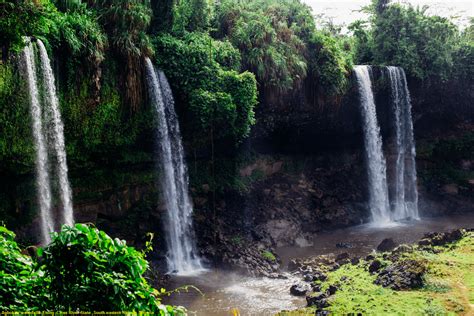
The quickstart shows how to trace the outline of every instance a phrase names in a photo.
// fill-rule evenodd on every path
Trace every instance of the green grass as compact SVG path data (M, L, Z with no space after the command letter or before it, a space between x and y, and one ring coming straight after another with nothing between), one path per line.
M405 255L406 258L425 261L427 265L427 271L425 275L425 284L422 288L415 290L397 291L374 284L377 275L371 275L367 270L367 263L363 261L355 266L348 264L335 271L328 274L328 279L321 284L324 291L330 284L339 284L339 290L329 300L331 306L326 308L335 315L339 315L351 313L361 313L365 315L472 315L474 311L474 234L470 233L460 241L447 247L436 247L443 251L437 254L430 252L418 250ZM282 312L281 315L305 315L315 311L312 307L307 309L291 312ZM341 281L342 277L346 277L345 281Z

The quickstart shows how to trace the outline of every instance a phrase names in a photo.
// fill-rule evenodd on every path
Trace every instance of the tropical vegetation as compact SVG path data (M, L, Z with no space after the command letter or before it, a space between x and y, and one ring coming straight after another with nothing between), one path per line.
M74 227L63 226L61 232L52 234L52 242L44 248L31 247L24 252L15 241L15 234L3 226L0 227L0 308L3 312L42 311L64 312L73 311L137 311L150 312L156 315L184 315L185 311L181 308L162 305L160 298L165 291L152 288L144 276L149 267L144 253L126 245L125 241L110 237L105 233L93 227L77 223Z

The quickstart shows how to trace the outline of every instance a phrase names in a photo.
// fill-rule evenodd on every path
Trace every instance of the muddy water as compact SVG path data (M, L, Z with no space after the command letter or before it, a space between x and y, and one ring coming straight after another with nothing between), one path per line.
M175 277L172 282L169 288L192 284L199 288L202 294L196 291L191 289L187 293L182 291L178 294L174 294L164 302L176 305L181 305L186 307L191 315L207 316L228 315L233 315L233 311L237 311L242 315L272 315L281 310L290 310L305 306L305 302L304 298L297 298L289 294L289 287L300 279L291 276L285 280L277 279L245 277L237 274L218 270L213 270L194 277Z
M174 277L168 287L172 289L184 285L195 285L201 290L202 294L192 290L171 295L164 303L186 306L191 315L208 316L216 316L233 315L232 310L238 310L243 315L272 315L281 310L288 310L305 307L305 298L297 298L289 294L290 286L300 280L291 276L286 280L246 277L233 273L216 270L211 270L198 276L182 277ZM352 255L363 256L373 251L384 238L393 238L396 243L410 243L419 239L426 233L432 231L446 231L457 228L474 228L474 214L445 218L430 218L408 223L402 223L390 227L378 228L367 225L362 225L320 234L315 237L313 246L303 248L293 247L285 247L277 250L283 261L283 267L291 258L302 258L322 254L347 252ZM340 248L335 245L342 242L347 248Z
M458 228L474 228L474 214L449 217L425 218L418 221L406 222L401 222L393 225L384 227L373 227L369 224L362 225L323 233L315 237L313 246L303 248L291 247L284 247L277 250L283 262L283 266L285 266L291 258L304 258L310 256L332 253L336 254L346 252L353 256L364 256L373 251L380 243L384 238L391 238L398 244L415 242L421 238L426 232L443 232Z

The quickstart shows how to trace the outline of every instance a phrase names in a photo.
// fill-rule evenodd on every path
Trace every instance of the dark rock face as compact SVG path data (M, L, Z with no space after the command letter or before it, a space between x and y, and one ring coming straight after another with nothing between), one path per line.
M219 233L217 245L209 244L202 250L203 257L212 258L215 264L226 269L236 270L248 275L259 276L263 276L273 278L279 278L282 276L278 274L281 262L276 254L274 259L265 256L265 253L271 252L273 254L275 253L274 249L268 244L257 242L247 239L241 241L237 243L233 240L229 240L225 235Z
M304 296L310 289L309 285L303 283L299 283L292 286L291 286L290 290L290 294L294 295L295 296Z
M385 252L393 250L397 245L392 238L385 238L377 247L377 251L381 252Z
M396 290L412 289L421 287L423 284L423 275L426 271L426 267L421 262L413 260L406 260L391 264L380 272L375 282L376 284Z
M256 173L262 174L264 178L252 184L249 191L242 195L236 195L232 203L228 200L222 221L232 223L246 223L247 227L260 238L268 240L276 247L287 246L308 246L312 244L314 235L323 229L345 227L357 224L368 219L369 214L364 204L365 199L363 190L364 186L360 183L365 176L365 171L362 167L362 155L343 152L339 155L317 156L308 156L300 161L301 157L285 156L276 162L261 158L249 165L241 168L239 172L244 178ZM304 171L297 170L304 164ZM250 210L246 215L245 209Z

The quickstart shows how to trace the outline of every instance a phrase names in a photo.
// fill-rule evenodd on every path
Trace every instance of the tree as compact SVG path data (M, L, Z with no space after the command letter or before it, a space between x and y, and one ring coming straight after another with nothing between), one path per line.
M108 36L109 42L112 48L125 65L125 70L121 81L124 94L124 102L128 107L131 113L136 112L143 100L143 84L142 80L143 76L143 56L148 56L152 55L152 50L149 38L146 33L151 21L151 9L147 0L89 0L89 7L96 9L100 17L99 21L104 28Z
M389 6L380 14L376 16L373 32L374 46L374 62L380 64L388 64L401 66L412 76L424 80L428 78L432 79L447 80L451 73L453 64L453 58L452 53L457 41L457 27L446 18L426 15L424 9L415 8L411 6L405 7L395 4Z

